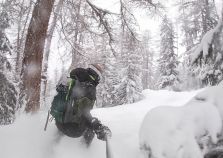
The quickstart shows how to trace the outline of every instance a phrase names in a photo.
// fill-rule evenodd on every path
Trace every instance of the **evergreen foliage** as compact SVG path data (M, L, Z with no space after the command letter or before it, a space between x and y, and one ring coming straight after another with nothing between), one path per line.
M140 43L140 47L143 59L142 60L142 83L143 89L153 89L155 88L154 83L154 72L155 68L154 61L154 50L150 47L153 45L151 36L149 31L145 31L143 34L142 41Z
M142 79L141 81L142 73L142 64L141 66L142 60L142 55L140 50L139 49L139 44L133 36L127 32L124 31L122 35L122 39L121 44L122 42L121 51L121 57L120 61L122 66L121 73L121 79L120 77L121 82L117 91L117 95L119 104L129 103L133 103L142 99Z
M14 121L16 108L16 91L14 85L9 79L11 67L11 65L7 58L7 55L11 53L11 47L8 39L5 33L5 29L9 27L9 20L7 12L6 13L3 9L1 12L0 10L0 125L4 125L12 123Z
M186 48L187 51L191 49L199 43L205 33L210 30L214 28L217 23L217 15L216 10L214 5L214 1L206 0L197 0L193 1L189 0L184 0L180 3L179 10L180 14L179 16L179 20L181 23L182 29L184 36L183 42L182 44L187 47Z
M221 57L221 52L220 43L221 39L219 38L221 33L213 35L213 33L218 22L218 17L215 6L214 1L206 0L197 0L195 1L185 1L181 3L180 10L181 14L180 15L180 20L182 24L182 29L185 36L183 41L183 45L186 46L186 50L192 58L191 62L189 65L188 74L191 74L191 76L196 76L199 81L199 87L203 87L207 85L215 85L222 80L222 71L221 64L222 66ZM201 53L204 54L204 58L201 59L203 55L197 55ZM208 49L203 52L203 48ZM195 60L199 58L202 60ZM208 58L205 57L207 54ZM196 85L192 86L193 87Z
M180 81L178 76L179 72L178 73L177 67L179 62L178 61L177 56L175 52L174 40L175 38L174 34L174 30L173 25L167 17L168 16L165 16L162 22L161 27L161 32L160 37L161 35L160 52L160 56L158 60L158 70L160 74L158 85L159 88L169 88L171 89L178 85L179 81Z

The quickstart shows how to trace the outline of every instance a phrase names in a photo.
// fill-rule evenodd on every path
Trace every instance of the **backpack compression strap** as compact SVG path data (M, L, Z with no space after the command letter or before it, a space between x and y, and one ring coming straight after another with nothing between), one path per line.
M71 91L75 83L75 80L73 79L72 78L70 82L69 80L69 84L68 82L69 86L68 91L66 97L66 102L69 98L71 93Z

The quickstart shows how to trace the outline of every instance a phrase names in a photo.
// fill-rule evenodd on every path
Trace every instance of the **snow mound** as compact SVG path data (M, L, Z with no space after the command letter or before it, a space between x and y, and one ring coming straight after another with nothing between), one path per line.
M28 157L37 158L44 158L45 155L49 155L52 151L52 142L54 142L55 136L55 130L51 129L50 128L47 134L43 130L44 126L43 121L44 123L44 119L39 116L41 115L35 115L31 117L30 115L23 115L16 119L15 123L12 124L7 126L0 126L0 139L2 143L0 143L0 147L1 157L8 158L24 158Z
M207 88L203 91L199 93L187 103L180 107L173 107L169 106L161 107L157 107L148 112L143 121L140 129L139 136L139 141L141 150L145 158L149 157L164 158L181 158L185 157L196 158L202 158L204 153L206 149L201 150L199 146L205 136L210 140L203 142L202 146L205 147L207 146L207 142L217 143L218 139L217 138L218 134L220 133L222 128L223 112L223 82L217 86Z

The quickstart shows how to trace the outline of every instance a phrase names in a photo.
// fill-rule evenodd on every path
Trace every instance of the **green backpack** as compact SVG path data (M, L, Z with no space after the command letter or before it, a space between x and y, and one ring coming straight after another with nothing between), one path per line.
M57 90L58 93L57 94L54 98L52 103L51 106L50 113L54 118L56 121L62 123L64 119L64 115L66 110L67 103L69 99L70 92L75 83L75 80L71 80L69 83L69 88L68 88L61 90Z
M58 94L54 97L51 107L50 114L54 117L57 122L63 122L63 117L65 112L66 106L66 93L58 92Z

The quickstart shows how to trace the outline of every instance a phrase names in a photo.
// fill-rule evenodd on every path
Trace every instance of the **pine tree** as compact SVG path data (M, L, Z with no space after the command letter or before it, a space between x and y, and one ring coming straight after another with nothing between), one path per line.
M183 45L186 46L186 54L190 53L189 56L195 56L201 52L201 46L200 42L203 44L202 39L204 36L206 41L209 41L213 30L217 24L218 15L215 6L214 1L208 0L198 0L194 1L186 0L181 1L180 11L181 15L180 16L180 20L182 24L182 29L185 36L183 41ZM190 77L196 76L196 78L200 80L197 84L201 87L208 85L213 85L217 84L222 77L222 73L219 66L219 60L216 64L215 59L209 60L200 60L198 65L192 64L188 65L189 67L189 71ZM208 52L221 52L218 46L220 44L217 44L213 47L206 46L209 48ZM215 42L219 42L218 34L215 37ZM216 54L213 58L217 58L217 53L213 53ZM207 44L210 45L210 43Z
M190 50L182 54L182 60L184 60L180 63L179 70L180 73L179 74L180 77L179 78L184 82L181 82L180 89L185 90L199 89L201 86L201 81L196 74L199 72L193 71L193 70L191 66L190 58L190 54L195 50L193 49Z
M117 99L116 93L117 91L116 86L117 88L120 83L120 80L118 71L117 71L118 69L116 57L114 55L108 48L106 52L105 51L104 59L105 57L104 64L103 82L102 84L101 82L102 86L101 91L102 107L109 106L114 106L118 104Z
M121 51L121 56L120 60L122 67L122 69L120 69L120 79L121 81L116 93L117 97L117 100L118 104L131 103L133 103L142 99L142 79L141 81L142 73L142 64L141 66L142 60L142 56L141 52L139 48L138 42L129 32L124 29L123 30L122 34Z
M9 18L7 12L3 8L0 12L0 125L2 125L9 124L13 122L15 118L16 104L16 92L14 84L12 82L9 77L12 76L11 72L11 65L7 58L7 55L12 53L10 43L6 35L5 30L5 29L9 27Z
M208 0L197 0L193 1L189 0L181 0L179 10L180 13L179 20L180 21L182 26L182 30L184 34L183 45L186 46L186 50L188 51L198 44L205 33L210 30L214 28L217 23L217 15L216 10L214 5L214 1Z
M222 17L220 14L219 18L220 17L217 24L215 23L211 23L209 19L201 21L203 22L207 22L203 24L205 27L210 26L208 31L204 34L203 34L202 38L196 48L191 55L191 66L192 72L196 73L196 76L200 79L201 83L201 87L203 87L207 85L215 85L219 83L223 78L223 70L222 66L223 64L222 59L223 55L222 48L222 32L223 26ZM208 3L209 5L213 4L210 1L206 0L205 3L207 7ZM209 8L209 16L202 16L205 17L209 17L211 16L210 12L212 11ZM212 20L214 17L216 22L217 21L217 17L212 15ZM216 9L215 11L214 9L215 13L216 15ZM208 24L212 24L213 25L208 25Z
M153 51L151 47L152 43L151 42L150 32L148 31L146 31L143 33L142 42L140 42L140 45L143 58L142 61L142 65L143 69L142 74L142 81L143 89L153 89L154 87L154 70L153 55Z
M159 88L168 88L172 89L177 86L177 85L179 82L177 66L178 65L177 56L175 52L174 40L175 38L174 34L174 30L173 25L167 17L166 15L162 21L161 28L160 32L161 30L160 56L158 60L158 70L160 74L158 85Z

